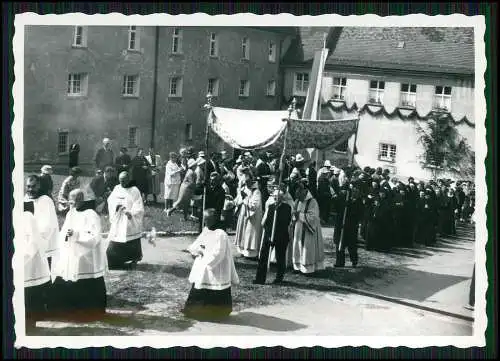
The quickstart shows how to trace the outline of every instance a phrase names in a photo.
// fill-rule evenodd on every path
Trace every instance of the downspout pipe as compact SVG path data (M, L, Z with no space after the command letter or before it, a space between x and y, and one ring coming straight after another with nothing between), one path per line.
M156 115L157 101L157 94L158 80L157 82L158 74L158 68L159 46L159 37L160 27L156 25L155 30L155 45L154 62L153 85L153 94L152 107L151 130L151 134L150 147L154 149L155 141Z

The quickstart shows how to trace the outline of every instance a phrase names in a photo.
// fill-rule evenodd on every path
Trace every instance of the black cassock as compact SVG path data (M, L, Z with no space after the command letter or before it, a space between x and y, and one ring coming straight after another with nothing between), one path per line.
M368 221L367 229L366 248L384 251L389 248L389 239L390 225L392 224L390 204L387 199L376 198L373 206L371 209Z
M338 213L339 223L340 228L335 227L335 236L334 240L336 245L336 261L335 265L342 268L345 264L345 249L348 250L351 263L356 266L358 262L358 249L357 245L358 241L358 227L363 215L363 205L361 197L354 199L350 199L347 203L344 201ZM345 217L345 222L342 228L342 224L344 212L346 212Z
M279 281L283 280L286 268L286 253L289 240L289 227L291 220L291 205L284 203L280 203L277 213L275 231L274 243L277 266L277 272L276 279ZM272 242L271 241L272 230L275 208L275 203L269 206L268 214L264 226L263 241L260 252L256 278L256 282L264 284L266 280L268 261Z
M455 197L450 197L446 195L442 195L439 200L439 233L443 235L455 235L455 211L458 206L457 201Z
M262 197L262 204L264 208L265 203L269 197L268 184L268 180L271 175L271 170L269 166L266 162L262 161L257 165L256 170L256 175L258 179L259 189L261 193Z
M395 193L393 200L393 231L394 229L393 238L393 246L406 246L412 244L412 238L409 229L411 229L409 219L409 207L408 202L405 196L399 193Z
M434 225L435 219L435 211L433 203L430 199L426 199L418 198L416 210L417 216L416 233L415 238L416 242L427 245L432 245L435 241L435 229Z

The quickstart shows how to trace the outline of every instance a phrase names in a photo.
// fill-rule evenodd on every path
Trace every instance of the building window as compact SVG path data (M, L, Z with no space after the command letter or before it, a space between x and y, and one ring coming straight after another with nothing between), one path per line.
M74 29L74 33L73 46L76 47L86 47L87 43L87 28L83 26L75 26Z
M173 32L172 49L172 53L176 54L181 53L182 53L182 30L178 28L174 28Z
M129 128L128 137L128 141L129 145L128 146L133 148L138 146L138 127L134 126L130 127Z
M88 75L85 73L74 73L68 75L68 79L67 94L71 96L82 96L86 95L87 91L88 81Z
M123 78L123 82L122 95L127 96L138 96L139 94L139 76L137 75L125 75Z
M67 153L69 150L69 142L68 140L69 136L69 132L65 130L62 130L58 131L58 143L57 145L58 153Z
M269 45L269 49L268 58L269 62L273 62L272 63L276 62L276 44L272 42L270 42Z
M212 78L208 80L208 83L207 92L214 96L218 96L219 94L219 80L215 78Z
M379 155L378 159L382 161L384 161L395 162L396 154L396 145L392 144L384 143L380 143L379 146Z
M130 26L128 32L128 50L139 50L139 37L138 30L136 26Z
M172 97L181 97L182 95L182 78L180 77L174 77L170 79L169 90L169 96Z
M415 108L416 106L416 88L417 88L416 84L412 84L404 83L406 84L401 84L401 106Z
M307 73L295 73L294 86L294 95L305 96L306 96L308 90L309 84L309 74Z
M249 95L250 82L247 80L240 80L239 95L241 97L248 97Z
M189 141L193 139L192 126L192 124L186 124L185 131L185 139Z
M211 33L210 36L210 46L209 55L212 57L217 57L218 55L218 46L217 37L216 33Z
M369 103L374 104L382 104L384 95L385 83L384 81L371 81L370 83L369 96Z
M347 78L334 77L333 80L333 99L340 100L345 100L345 96L347 87Z
M434 101L433 108L436 110L440 110L449 112L451 108L451 87L447 86L436 86L435 89Z
M250 58L250 42L248 38L246 37L245 36L242 40L242 59L249 60Z
M266 95L269 96L275 96L276 86L276 81L272 80L267 82L267 90Z

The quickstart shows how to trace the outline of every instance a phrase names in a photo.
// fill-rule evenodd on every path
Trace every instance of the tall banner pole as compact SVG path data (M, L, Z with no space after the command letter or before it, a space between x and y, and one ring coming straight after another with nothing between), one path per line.
M286 125L284 135L283 145L282 152L279 165L280 171L278 182L278 193L281 188L283 179L284 163L284 159L286 154L287 144L288 133L291 121L291 115L295 110L296 104L296 100L294 97L291 104L288 108L288 118L286 121ZM274 241L276 225L277 215L277 207L275 207L273 218L273 223L270 242ZM267 267L269 270L270 262L270 257L268 257Z
M209 118L211 116L212 104L212 94L208 93L206 97L207 98L207 102L204 106L207 111L206 129L205 134L205 156L207 159L204 164L204 183L203 200L202 215L200 220L201 224L201 228L202 230L205 224L205 219L204 214L206 205L207 181L210 178L207 175L208 156L209 134L210 121Z

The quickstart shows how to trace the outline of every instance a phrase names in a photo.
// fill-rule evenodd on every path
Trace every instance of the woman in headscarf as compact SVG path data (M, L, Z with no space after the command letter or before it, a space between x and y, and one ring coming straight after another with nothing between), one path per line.
M173 207L165 211L168 217L172 212L178 209L182 209L184 214L184 219L187 220L189 215L189 209L190 203L193 197L196 185L196 175L194 171L197 164L197 162L192 158L187 161L187 171L182 182L180 186L178 199L174 202Z
M146 202L148 191L148 180L150 169L150 165L144 154L143 148L138 148L136 157L134 157L131 163L131 171L132 179L137 187L141 193L144 203Z
M173 206L174 201L176 201L178 197L181 183L182 169L178 164L178 157L176 153L172 152L169 155L169 160L166 165L165 171L164 190L165 206L165 210L167 210Z

